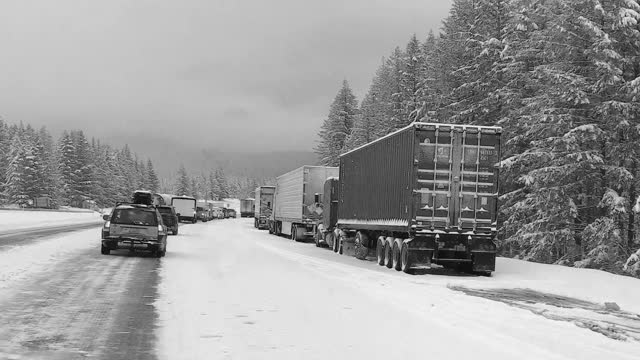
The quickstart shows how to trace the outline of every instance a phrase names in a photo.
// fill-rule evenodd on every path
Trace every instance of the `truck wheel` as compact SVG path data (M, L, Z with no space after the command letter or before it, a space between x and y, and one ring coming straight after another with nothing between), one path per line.
M337 241L338 243L338 254L341 255L343 254L344 250L344 237L342 236L340 236Z
M291 226L291 238L292 240L297 241L296 237L297 233L297 227L295 224Z
M385 241L384 253L385 255L384 263L387 268L391 269L393 266L393 257L392 242L390 241Z
M258 220L256 219L254 219L254 228L258 228Z
M393 262L393 267L396 271L400 271L401 269L401 248L402 240L400 239L395 239L392 250Z
M385 242L384 237L380 236L381 237L378 237L376 249L377 261L378 265L383 266L384 264L384 254Z
M366 238L359 230L356 234L354 248L355 252L355 256L357 259L364 260L366 259L368 253L368 249L364 246L364 241L366 241Z
M173 231L173 235L178 235L178 228L177 228Z
M408 274L412 274L412 268L411 270L412 262L413 262L411 258L410 253L408 246L408 244L404 243L402 245L400 257L401 259L401 269L403 272Z
M109 255L110 253L110 249L104 246L101 246L101 254L105 255Z
M320 231L318 229L314 237L315 245L317 247L321 247L320 239L322 238L322 235Z

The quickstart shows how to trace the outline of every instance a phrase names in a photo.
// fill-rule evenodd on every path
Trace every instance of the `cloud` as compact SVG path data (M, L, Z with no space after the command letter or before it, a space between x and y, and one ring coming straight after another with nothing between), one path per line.
M0 5L0 45L4 52L0 60L0 114L9 121L22 121L51 128L78 127L95 136L122 132L147 134L157 137L177 137L186 143L209 141L213 133L217 143L233 148L239 145L238 137L249 140L241 144L263 149L312 149L315 143L316 134L343 79L349 80L360 100L382 58L397 46L404 46L413 32L424 38L430 29L437 29L449 8L449 1L401 0L270 0L121 0L99 1L71 0L4 0ZM283 140L283 132L294 135Z

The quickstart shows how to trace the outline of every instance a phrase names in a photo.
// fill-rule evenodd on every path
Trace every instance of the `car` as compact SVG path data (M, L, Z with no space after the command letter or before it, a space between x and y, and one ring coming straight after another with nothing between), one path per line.
M178 235L178 228L179 224L178 217L173 206L165 205L156 206L156 207L160 213L164 224L167 228L167 231L174 235Z
M108 255L112 250L123 249L129 249L131 252L139 250L148 251L157 257L165 256L167 247L167 228L164 224L160 213L156 207L142 204L118 204L112 211L110 215L103 215L105 222L102 229L101 254Z

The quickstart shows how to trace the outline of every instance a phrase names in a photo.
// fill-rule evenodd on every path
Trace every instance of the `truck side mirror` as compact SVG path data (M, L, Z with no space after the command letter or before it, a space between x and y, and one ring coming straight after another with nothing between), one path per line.
M110 215L106 214L105 213L102 217L104 221L109 221L110 219Z

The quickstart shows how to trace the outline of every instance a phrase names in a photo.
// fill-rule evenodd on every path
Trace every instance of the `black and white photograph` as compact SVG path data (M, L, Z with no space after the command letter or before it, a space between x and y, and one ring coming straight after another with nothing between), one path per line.
M640 360L640 0L0 0L0 360L394 360L398 359L559 360Z

